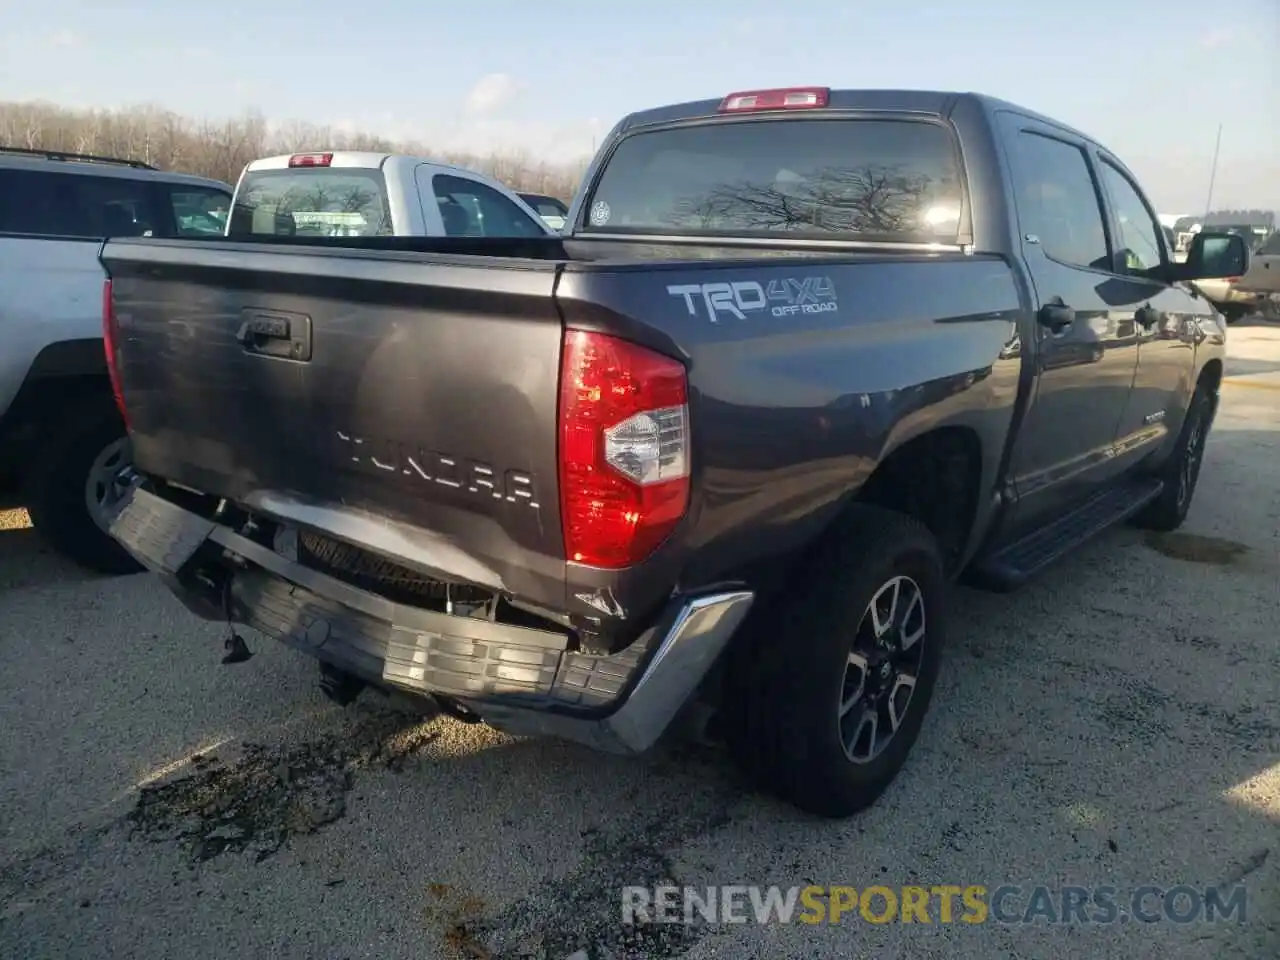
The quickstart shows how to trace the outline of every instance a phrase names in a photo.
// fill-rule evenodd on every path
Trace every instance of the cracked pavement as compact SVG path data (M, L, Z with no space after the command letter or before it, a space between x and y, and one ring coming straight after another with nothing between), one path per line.
M420 723L368 693L345 711L321 697L314 663L255 636L250 662L221 666L223 628L194 620L150 578L94 579L50 556L17 510L0 511L0 810L0 956L28 958L275 956L308 960L603 957L774 958L1266 958L1280 955L1280 403L1280 326L1234 325L1228 378L1192 514L1180 535L1153 537L1128 528L1107 532L1013 597L957 591L953 631L931 713L909 765L878 806L844 823L819 822L747 791L719 752L678 744L642 761L609 757L551 741L521 741L441 717ZM1109 884L1114 886L1246 883L1250 896L1247 923L1092 926L912 925L621 927L620 887L675 882L690 884Z

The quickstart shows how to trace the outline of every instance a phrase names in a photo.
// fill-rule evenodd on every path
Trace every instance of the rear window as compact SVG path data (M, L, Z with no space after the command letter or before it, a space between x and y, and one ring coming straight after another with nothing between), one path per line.
M585 228L593 232L810 238L955 243L959 234L962 188L957 152L949 129L937 123L905 120L787 119L783 120L729 121L634 134L621 141L606 166L586 207Z
M296 169L251 171L244 175L233 209L228 236L264 235L322 237L362 237L391 235L392 228L383 175L378 170L329 168L300 168Z

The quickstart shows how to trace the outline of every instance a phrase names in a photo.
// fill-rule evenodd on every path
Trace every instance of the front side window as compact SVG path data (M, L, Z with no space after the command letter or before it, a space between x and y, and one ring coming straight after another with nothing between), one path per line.
M1111 200L1118 226L1117 246L1127 273L1142 275L1158 270L1163 265L1162 231L1137 190L1128 178L1109 162L1101 163L1102 176Z
M230 195L224 191L207 188L188 188L172 187L169 192L176 234L181 237L200 237L219 236L224 233L230 206Z
M432 179L432 190L440 212L446 237L536 237L546 235L530 217L514 203L497 191L479 182L465 178L437 173Z

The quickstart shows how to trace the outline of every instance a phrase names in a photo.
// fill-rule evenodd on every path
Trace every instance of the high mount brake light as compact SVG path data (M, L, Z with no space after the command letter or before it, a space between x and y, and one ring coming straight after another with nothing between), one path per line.
M566 332L562 356L559 414L559 475L563 532L567 559L573 562L611 570L632 566L647 558L674 530L687 511L690 492L689 412L686 370L679 362L634 344L597 333L571 330Z
M820 87L796 87L766 90L746 91L732 93L725 97L717 111L721 113L737 113L766 110L823 108L829 104L830 88Z
M107 278L103 285L102 314L104 346L107 369L112 390L117 407L127 429L129 425L128 414L124 403L118 361L118 325L113 302L113 281Z
M291 156L288 163L289 168L304 167L327 167L331 165L333 157L333 153L314 153L310 154L300 154Z

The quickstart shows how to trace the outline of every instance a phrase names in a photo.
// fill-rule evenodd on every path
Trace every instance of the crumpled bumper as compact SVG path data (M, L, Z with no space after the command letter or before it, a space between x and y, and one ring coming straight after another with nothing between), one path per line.
M688 700L747 613L755 596L746 590L686 597L675 601L655 625L621 653L593 656L570 649L568 637L559 633L436 612L394 602L304 566L220 524L185 509L136 485L124 492L112 515L111 534L142 564L161 577L190 609L210 619L227 615L339 669L380 685L422 695L441 695L461 702L491 725L517 735L553 735L613 752L634 753L651 748ZM220 604L203 594L193 575L209 562L228 572Z

